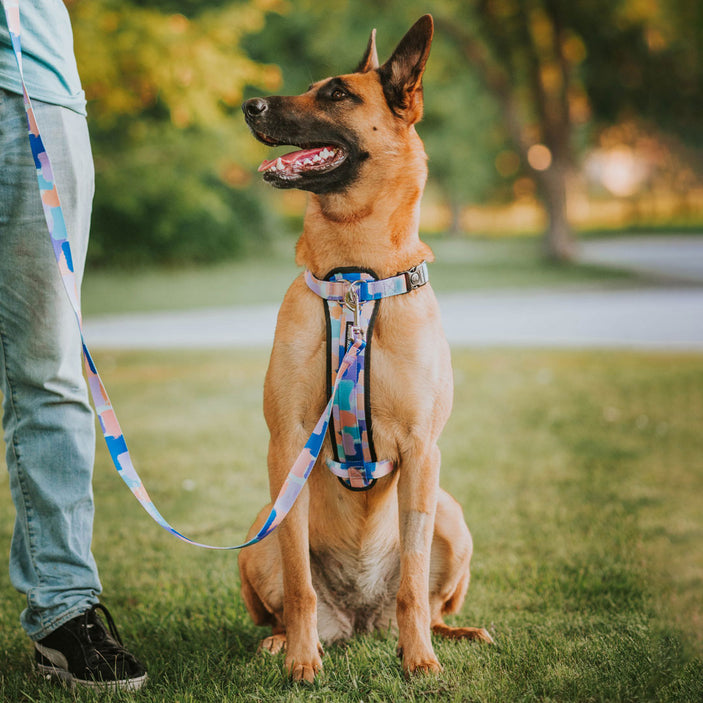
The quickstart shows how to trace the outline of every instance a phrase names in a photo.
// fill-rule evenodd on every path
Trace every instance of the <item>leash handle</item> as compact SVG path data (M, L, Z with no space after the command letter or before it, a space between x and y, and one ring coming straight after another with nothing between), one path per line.
M172 527L155 506L134 467L126 441L115 412L84 337L79 295L65 222L48 154L44 146L23 75L20 34L21 30L19 0L2 0L13 49L19 71L28 123L28 135L37 173L37 179L45 218L55 256L63 283L79 327L87 381L106 444L117 472L147 513L165 530L185 542L199 547L216 550L234 550L255 544L270 534L283 520L301 491L320 453L329 422L334 399L340 384L356 357L366 344L359 336L352 341L341 365L329 401L312 434L290 471L264 525L254 537L242 544L226 547L207 545L190 539Z

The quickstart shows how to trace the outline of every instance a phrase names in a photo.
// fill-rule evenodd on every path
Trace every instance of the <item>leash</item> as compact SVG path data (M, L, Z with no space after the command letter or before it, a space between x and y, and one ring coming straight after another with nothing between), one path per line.
M327 466L345 488L354 491L364 491L373 487L378 479L393 472L395 465L389 460L377 460L373 442L369 396L369 368L373 326L379 300L388 296L404 294L425 284L429 280L425 262L392 278L377 280L372 272L346 269L334 270L322 281L308 271L304 274L308 287L325 301L325 314L327 329L327 351L328 389L339 368L353 330L359 327L366 340L366 347L359 353L337 392L330 424L330 436L334 458L326 460Z
M271 534L286 516L302 489L319 456L328 427L335 397L357 356L365 347L365 338L359 329L353 330L351 341L340 366L327 405L309 439L293 465L263 526L255 536L243 544L225 547L214 546L193 541L172 527L155 506L135 469L122 431L108 395L84 338L80 303L66 226L48 154L44 146L24 79L21 49L19 0L2 0L22 85L25 109L27 114L30 145L35 164L42 205L53 249L63 283L76 318L80 333L87 381L106 444L117 472L147 513L164 529L184 542L200 547L217 550L234 550L255 544Z

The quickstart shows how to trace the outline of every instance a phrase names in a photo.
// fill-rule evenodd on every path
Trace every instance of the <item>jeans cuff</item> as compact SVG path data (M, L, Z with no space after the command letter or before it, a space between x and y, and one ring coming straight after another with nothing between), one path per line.
M46 622L42 619L42 627L37 631L27 631L27 635L34 641L39 641L53 632L62 625L85 612L91 607L100 601L96 598L75 606Z

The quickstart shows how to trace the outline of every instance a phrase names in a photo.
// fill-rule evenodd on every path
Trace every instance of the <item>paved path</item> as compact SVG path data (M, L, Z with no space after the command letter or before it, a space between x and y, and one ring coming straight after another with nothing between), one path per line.
M703 236L669 235L660 237L654 236L630 236L608 239L592 239L583 241L580 245L580 259L585 262L630 269L670 280L703 284Z
M582 246L582 259L593 262L655 273L669 281L680 280L689 284L611 290L573 289L494 291L476 291L439 297L444 326L450 342L456 346L513 346L703 350L703 237L640 237L587 241ZM89 319L85 321L86 339L92 348L132 349L269 347L272 341L278 305L206 309L195 311L123 315Z
M703 350L703 288L656 289L595 291L529 291L488 293L442 297L440 302L447 335L452 345L487 346L519 346Z
M486 291L440 296L440 305L445 329L451 344L466 346L509 346L630 348L703 350L703 288L684 287L602 291L586 290ZM135 349L188 348L265 347L271 346L278 306L268 305L258 307L209 309L196 311L113 316L85 320L86 339L91 348Z

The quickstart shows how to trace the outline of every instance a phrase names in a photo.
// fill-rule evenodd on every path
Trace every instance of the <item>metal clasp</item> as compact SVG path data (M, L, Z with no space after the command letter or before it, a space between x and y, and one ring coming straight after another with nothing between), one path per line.
M428 283L427 268L424 262L404 272L408 289L408 291L414 290Z
M352 331L363 336L363 332L360 325L360 305L361 303L358 290L356 286L361 284L363 282L360 280L349 281L349 286L344 297L344 302L347 308L351 310L354 314L354 318Z

